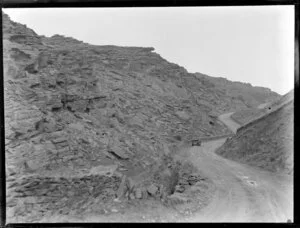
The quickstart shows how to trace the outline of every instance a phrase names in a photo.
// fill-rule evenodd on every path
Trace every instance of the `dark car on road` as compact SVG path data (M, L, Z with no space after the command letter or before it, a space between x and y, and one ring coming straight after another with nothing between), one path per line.
M201 146L201 141L197 139L191 141L192 146Z

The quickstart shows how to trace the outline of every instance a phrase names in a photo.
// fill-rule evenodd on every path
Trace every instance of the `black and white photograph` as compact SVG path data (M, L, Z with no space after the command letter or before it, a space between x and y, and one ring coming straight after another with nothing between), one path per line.
M249 223L294 223L294 113L295 5L259 5L255 6L121 7L32 8L2 8L3 69L5 144L5 198L6 224L27 223Z

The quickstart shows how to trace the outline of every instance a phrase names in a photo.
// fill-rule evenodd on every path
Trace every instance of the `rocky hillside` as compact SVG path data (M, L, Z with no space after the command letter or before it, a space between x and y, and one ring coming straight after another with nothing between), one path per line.
M231 116L233 119L241 125L245 125L255 120L256 119L260 118L265 115L276 110L285 104L289 103L290 102L294 99L294 90L292 90L283 96L277 98L272 101L265 103L261 109L258 105L258 107L244 109L236 112Z
M152 172L155 167L177 150L181 143L195 137L223 135L231 132L216 118L218 114L234 109L246 107L245 103L237 101L232 108L232 96L228 96L198 76L187 72L184 68L169 62L154 52L153 48L105 46L95 46L67 37L56 35L49 37L40 36L24 25L11 21L7 15L3 14L3 50L4 72L6 172L7 178L7 211L11 218L23 217L29 210L38 218L45 217L50 210L65 207L64 213L68 213L67 208L72 208L73 212L80 208L91 208L90 203L108 200L123 194L124 187L129 185L127 196L141 198L141 188L137 188L133 191L133 182L142 187L150 187L150 195L162 194L164 186L152 179ZM171 161L163 167L170 170L173 166ZM261 89L261 94L265 93L266 89ZM266 97L271 96L267 90ZM262 102L258 100L251 103Z
M196 77L212 91L212 93L218 93L222 97L217 104L218 108L222 113L228 111L227 102L231 104L231 108L229 111L236 111L243 110L246 108L252 108L256 107L261 104L280 98L281 96L267 88L261 87L253 86L249 83L235 82L219 77L212 77L199 73L195 73ZM224 100L226 101L224 104Z
M228 139L222 147L217 150L217 153L227 158L249 164L267 170L274 172L293 173L293 145L294 137L293 133L294 131L293 127L294 121L294 104L293 100L289 101L276 110L242 127L238 130L236 135L230 139Z

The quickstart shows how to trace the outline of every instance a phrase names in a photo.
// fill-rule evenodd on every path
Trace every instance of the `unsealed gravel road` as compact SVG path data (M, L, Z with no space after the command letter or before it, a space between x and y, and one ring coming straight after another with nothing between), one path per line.
M213 181L216 187L216 191L211 202L207 207L190 217L183 220L182 222L274 222L285 222L289 219L293 222L293 186L292 177L288 176L275 174L253 167L223 158L214 152L224 143L226 138L203 143L201 147L192 147L188 152L188 157L194 164L197 167ZM227 126L235 132L239 125L230 119L231 113L221 115L220 120L224 122Z

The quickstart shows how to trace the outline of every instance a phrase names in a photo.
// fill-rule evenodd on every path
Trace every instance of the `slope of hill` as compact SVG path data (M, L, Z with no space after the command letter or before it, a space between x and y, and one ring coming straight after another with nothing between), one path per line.
M210 88L216 93L222 94L222 98L218 104L219 108L220 108L221 112L232 111L237 111L242 110L248 108L256 108L259 104L268 102L281 97L280 95L274 92L267 88L261 87L253 86L249 83L236 82L230 81L224 78L211 77L204 74L199 73L195 73L196 77L204 83L209 88ZM221 102L224 102L224 100L231 103L231 109L229 110L223 106Z
M276 110L282 106L283 105L290 102L290 101L294 99L294 90L291 90L291 91L284 95L285 96L279 97L271 101L254 108L250 108L235 112L231 117L233 119L238 123L242 125L244 125L251 122L256 119L260 118L265 115Z
M274 172L293 173L293 129L294 113L293 100L289 101L276 110L242 127L238 130L236 135L226 141L224 145L217 150L217 153L227 158L249 164L267 170Z
M222 135L230 133L226 126L219 121L216 115L221 112L246 107L243 102L237 102L232 109L232 99L220 90L207 86L207 82L200 79L195 75L187 72L183 67L170 63L154 52L154 48L105 46L90 45L72 38L59 35L48 37L40 36L24 25L11 21L7 15L3 14L3 55L4 67L5 131L7 190L7 212L13 219L30 214L37 219L46 216L48 212L67 213L90 208L92 203L111 201L116 195L122 195L127 188L127 197L141 197L141 190L144 194L145 187L152 185L151 192L162 194L164 185L161 189L150 184L163 185L153 178L153 170L175 151L183 141L196 137ZM128 176L138 187L133 190L132 183L127 181ZM171 169L173 163L169 162L164 169ZM265 88L260 92L265 94Z

